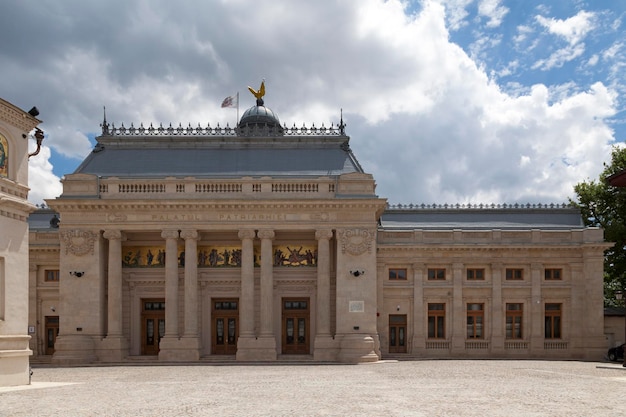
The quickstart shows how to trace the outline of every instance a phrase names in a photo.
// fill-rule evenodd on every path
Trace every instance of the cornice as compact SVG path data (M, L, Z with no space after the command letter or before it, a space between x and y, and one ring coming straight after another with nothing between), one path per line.
M510 245L500 242L494 242L493 245L478 246L470 244L464 245L437 245L439 246L425 245L395 246L389 247L382 246L379 242L377 249L379 254L387 253L410 252L418 251L427 252L467 252L471 251L488 252L511 250L539 250L544 251L548 250L555 251L564 251L586 249L599 249L603 250L612 246L611 244L599 243L589 244L584 242L573 244L569 242L564 244L554 243L549 245L540 243L529 243L525 245L516 244Z
M385 205L385 200L374 198L346 200L331 200L305 201L301 200L277 201L250 201L246 200L212 201L180 201L176 202L168 201L133 201L107 200L103 199L93 200L61 199L47 200L48 206L58 212L65 211L124 210L156 210L176 212L182 210L282 210L295 209L302 210L323 208L327 210L351 208L365 210L376 209Z
M29 132L42 122L41 121L10 103L0 98L0 120L18 128L25 132Z

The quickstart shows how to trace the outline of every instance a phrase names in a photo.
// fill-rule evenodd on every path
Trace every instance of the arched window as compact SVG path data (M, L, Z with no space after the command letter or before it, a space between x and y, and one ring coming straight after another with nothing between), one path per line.
M0 133L0 177L8 177L9 154L8 142L6 138Z

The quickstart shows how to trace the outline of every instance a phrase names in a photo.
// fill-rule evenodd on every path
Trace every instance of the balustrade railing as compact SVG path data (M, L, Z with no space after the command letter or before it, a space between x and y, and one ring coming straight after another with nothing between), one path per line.
M228 123L224 128L217 124L214 128L209 125L204 127L199 124L196 126L189 125L184 128L180 122L178 126L164 126L161 124L155 128L152 123L146 128L142 123L136 128L132 122L130 127L125 127L123 123L119 128L113 124L101 123L102 132L102 136L260 136L345 136L345 124L333 125L327 127L323 124L318 128L314 124L310 127L304 126L298 127L294 124L291 128L284 125L280 127L265 125L238 127L230 127Z

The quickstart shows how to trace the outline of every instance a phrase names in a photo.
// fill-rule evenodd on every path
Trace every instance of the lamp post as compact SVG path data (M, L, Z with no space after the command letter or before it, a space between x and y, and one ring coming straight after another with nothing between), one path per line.
M624 292L621 290L616 290L615 295L616 299L621 302L622 301L624 296ZM624 314L625 330L624 334L626 339L626 303L625 301L624 310ZM626 368L626 352L624 352L623 357L623 362L622 366ZM625 342L626 344L626 340L625 339Z

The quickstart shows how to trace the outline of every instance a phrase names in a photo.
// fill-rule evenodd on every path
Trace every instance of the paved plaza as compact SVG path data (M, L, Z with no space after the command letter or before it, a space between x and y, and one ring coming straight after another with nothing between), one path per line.
M430 360L426 361L383 361L371 364L351 365L276 364L272 365L225 365L68 367L33 367L32 385L24 387L0 388L0 416L235 416L569 416L626 416L626 370L618 364L565 361L487 361Z

